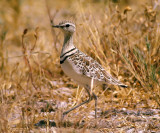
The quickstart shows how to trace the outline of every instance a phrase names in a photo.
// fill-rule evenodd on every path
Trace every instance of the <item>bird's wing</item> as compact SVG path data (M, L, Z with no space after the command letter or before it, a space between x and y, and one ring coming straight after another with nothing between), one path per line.
M119 81L115 78L112 77L111 74L106 71L97 61L92 58L88 56L82 52L78 50L74 55L70 57L70 60L74 63L72 64L76 65L77 71L83 75L89 77L89 78L93 78L95 80L99 80L97 81L103 82L107 84L111 84L118 85L122 87L127 87L124 85Z

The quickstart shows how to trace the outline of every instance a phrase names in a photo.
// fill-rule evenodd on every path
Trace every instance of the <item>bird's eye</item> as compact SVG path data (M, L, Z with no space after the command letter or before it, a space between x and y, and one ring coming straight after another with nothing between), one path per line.
M71 25L67 24L66 27L69 27Z

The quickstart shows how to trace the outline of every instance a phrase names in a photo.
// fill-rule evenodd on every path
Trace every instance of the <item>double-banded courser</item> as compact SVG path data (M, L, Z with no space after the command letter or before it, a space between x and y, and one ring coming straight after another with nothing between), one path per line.
M56 25L52 25L52 27L61 29L63 31L64 35L64 40L62 49L60 57L60 63L63 70L66 75L67 75L75 81L80 85L84 87L85 87L86 90L89 96L88 100L87 100L63 113L63 116L67 114L71 111L77 108L86 103L89 103L93 98L95 101L95 119L97 116L97 97L94 92L91 91L91 87L93 86L105 84L111 84L119 86L125 88L128 86L121 83L121 82L111 76L97 61L93 59L89 56L85 54L75 47L73 43L73 35L76 30L76 28L75 24L69 21L64 21Z

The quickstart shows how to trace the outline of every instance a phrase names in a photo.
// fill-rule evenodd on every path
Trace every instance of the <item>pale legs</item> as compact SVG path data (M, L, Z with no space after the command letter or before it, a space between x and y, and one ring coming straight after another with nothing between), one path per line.
M91 94L91 90L89 86L87 85L85 88L86 92L87 91L89 98L85 101L70 109L64 112L63 113L63 117L70 112L75 109L83 105L84 104L89 103L93 98L95 101L95 118L97 118L97 95L96 97L95 93L92 92L92 94Z

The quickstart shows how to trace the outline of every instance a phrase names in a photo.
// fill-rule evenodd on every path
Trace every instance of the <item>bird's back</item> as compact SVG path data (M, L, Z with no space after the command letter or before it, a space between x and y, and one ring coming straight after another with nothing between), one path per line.
M91 79L93 79L94 84L98 85L99 84L111 84L118 85L122 87L126 87L121 82L111 76L98 62L89 56L88 56L79 50L77 48L74 53L73 53L69 56L67 58L65 63L62 67L62 68L66 74L72 78L80 84L86 84L90 85L91 83Z

